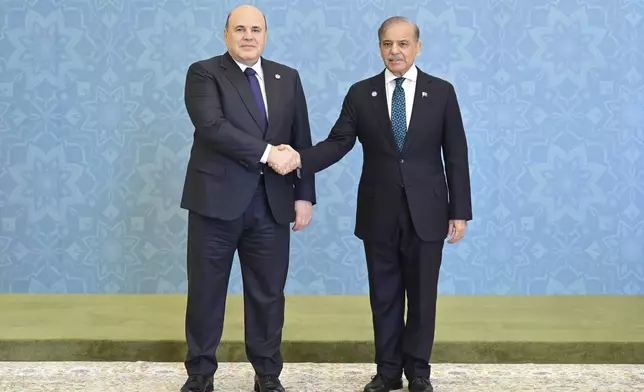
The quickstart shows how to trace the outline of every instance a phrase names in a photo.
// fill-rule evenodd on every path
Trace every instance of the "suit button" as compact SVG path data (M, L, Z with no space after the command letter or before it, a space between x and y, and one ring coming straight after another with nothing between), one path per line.
M399 161L401 164L404 163L404 159L400 159L400 161Z

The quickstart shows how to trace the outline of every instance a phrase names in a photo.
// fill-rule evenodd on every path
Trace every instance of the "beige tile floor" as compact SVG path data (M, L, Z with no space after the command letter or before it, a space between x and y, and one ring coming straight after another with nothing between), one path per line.
M629 392L644 391L644 365L480 365L436 364L433 368L432 377L436 392L490 392L494 391L513 392L547 391L552 392L589 392L620 391ZM153 391L158 392L177 392L185 379L182 363L67 362L0 362L0 391L14 392L74 392L78 391L115 392ZM370 377L374 366L370 364L286 364L281 379L289 392L308 391L360 392ZM215 391L251 391L252 368L246 363L224 363L217 374Z

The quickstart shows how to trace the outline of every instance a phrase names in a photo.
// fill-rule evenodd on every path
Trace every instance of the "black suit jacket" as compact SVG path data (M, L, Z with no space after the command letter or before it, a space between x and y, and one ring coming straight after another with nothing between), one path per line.
M261 58L264 75L269 126L265 137L257 121L260 111L254 100L250 85L245 75L229 54L225 54L191 64L187 72L185 88L185 102L188 114L195 128L193 144L187 170L181 203L181 207L209 217L229 220L239 217L247 208L255 192L262 172L264 177L270 207L276 221L283 224L295 221L294 200L307 200L315 204L315 186L313 173L299 177L294 174L282 176L260 162L268 143L275 145L289 144L298 150L312 146L306 101L298 72L292 68Z
M344 100L340 114L327 139L310 148L301 151L301 174L307 175L323 170L340 159L352 149L358 138L363 146L363 167L358 190L355 235L364 240L388 240L396 223L402 192L405 192L416 232L421 239L427 241L444 240L447 235L449 219L472 220L472 215L468 158L468 149L458 102L453 86L449 82L427 74L418 69L418 74L411 118L403 150L399 152L396 145L388 112L384 72L351 86Z

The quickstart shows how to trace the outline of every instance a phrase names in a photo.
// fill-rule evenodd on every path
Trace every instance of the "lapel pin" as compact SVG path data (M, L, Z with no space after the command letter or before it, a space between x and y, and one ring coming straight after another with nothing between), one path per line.
M278 79L282 78L281 77L280 74L275 74L275 78Z
M375 91L373 91L371 95L373 96L371 97L376 97L377 96L377 92Z
M423 98L427 97L427 93L426 92L422 92L421 94Z

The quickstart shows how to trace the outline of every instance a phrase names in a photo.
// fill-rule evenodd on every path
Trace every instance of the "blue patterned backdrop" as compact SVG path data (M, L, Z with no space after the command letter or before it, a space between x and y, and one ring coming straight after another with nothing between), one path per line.
M254 2L267 14L269 36L266 57L299 68L307 95L314 141L323 140L338 115L342 98L351 84L381 71L376 31L383 19L399 13L418 22L424 47L417 64L421 69L447 79L456 85L470 144L474 218L462 243L446 249L440 284L442 294L644 294L644 0L535 1L501 0L436 1L400 0L267 0ZM178 205L193 130L183 104L184 73L191 62L224 52L222 32L227 12L238 3L225 0L1 0L0 15L0 292L113 292L166 293L185 292L186 213ZM362 162L359 144L349 156L317 177L319 200L311 227L292 236L292 264L287 292L321 294L368 293L362 244L353 236L356 188ZM240 271L235 263L230 291L241 292Z

